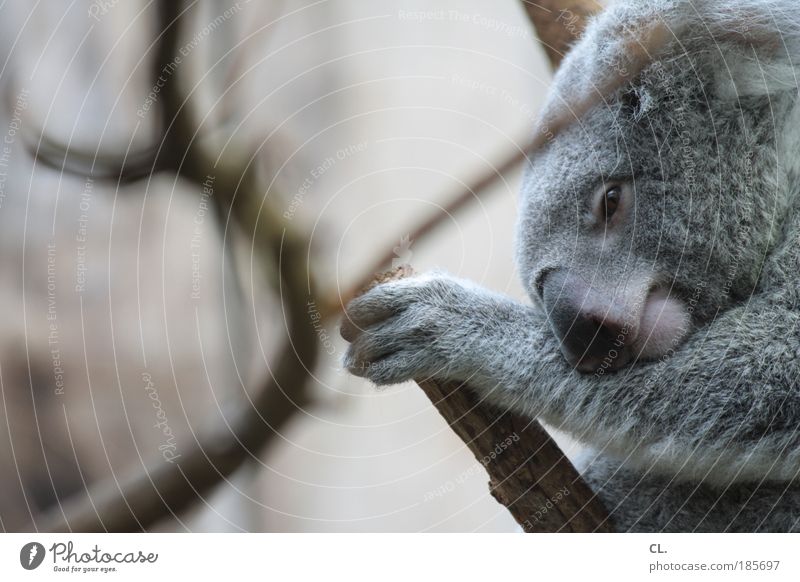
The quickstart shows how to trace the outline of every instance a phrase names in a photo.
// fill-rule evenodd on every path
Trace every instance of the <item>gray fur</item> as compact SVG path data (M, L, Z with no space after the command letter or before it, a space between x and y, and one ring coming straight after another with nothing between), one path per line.
M800 531L800 195L800 113L797 74L800 67L800 4L795 0L633 0L614 3L592 23L559 70L543 116L602 87L611 70L629 65L630 40L650 23L662 22L671 34L625 84L549 140L531 160L521 193L517 262L533 306L518 303L439 272L379 286L351 303L342 335L352 342L344 363L350 371L382 385L428 376L466 381L495 404L541 418L591 446L578 464L609 509L617 529L643 531ZM537 274L550 266L566 266L593 284L625 288L644 272L691 310L691 334L655 361L638 361L613 373L579 374L563 359L535 285ZM608 180L628 179L635 187L635 207L613 234L588 226L590 192Z

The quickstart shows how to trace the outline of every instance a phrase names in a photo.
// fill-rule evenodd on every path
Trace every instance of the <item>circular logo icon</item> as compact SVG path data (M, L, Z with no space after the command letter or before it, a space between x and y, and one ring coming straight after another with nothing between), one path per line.
M45 557L45 549L43 545L37 542L29 542L23 546L20 552L20 562L23 568L27 570L32 570L41 565Z

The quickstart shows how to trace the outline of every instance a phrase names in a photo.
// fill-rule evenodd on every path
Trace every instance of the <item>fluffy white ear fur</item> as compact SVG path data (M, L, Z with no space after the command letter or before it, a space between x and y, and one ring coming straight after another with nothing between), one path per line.
M800 86L800 75L798 69L799 63L793 63L785 54L782 58L771 51L760 50L752 45L745 49L745 54L736 54L720 59L721 66L716 69L716 93L719 98L726 100L734 100L749 96L764 96L787 90L797 90ZM751 54L746 54L748 48Z
M789 4L772 0L752 0L732 6L724 0L684 0L690 6L697 7L699 15L708 28L710 37L716 43L709 46L717 49L720 66L716 68L718 97L725 99L735 99L747 96L764 96L787 90L797 90L800 86L800 62L796 62L800 47L800 1L787 8Z

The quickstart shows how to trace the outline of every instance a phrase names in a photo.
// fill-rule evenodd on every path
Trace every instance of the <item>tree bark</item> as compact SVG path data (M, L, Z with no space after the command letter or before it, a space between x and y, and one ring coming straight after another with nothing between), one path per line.
M418 384L453 430L464 442L490 475L489 488L495 499L506 507L525 532L610 532L611 527L606 510L563 453L539 422L508 411L500 411L479 400L467 385L450 382L423 381Z

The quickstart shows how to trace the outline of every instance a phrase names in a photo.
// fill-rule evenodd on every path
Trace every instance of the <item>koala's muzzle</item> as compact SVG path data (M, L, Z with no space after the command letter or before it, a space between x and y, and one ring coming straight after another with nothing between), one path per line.
M578 370L582 372L591 372L610 364L614 368L619 368L629 360L628 350L624 350L628 334L622 311L616 308L612 297L605 297L602 292L592 288L581 278L565 270L555 270L548 274L542 283L542 297L551 327L560 344L560 348L566 360Z

